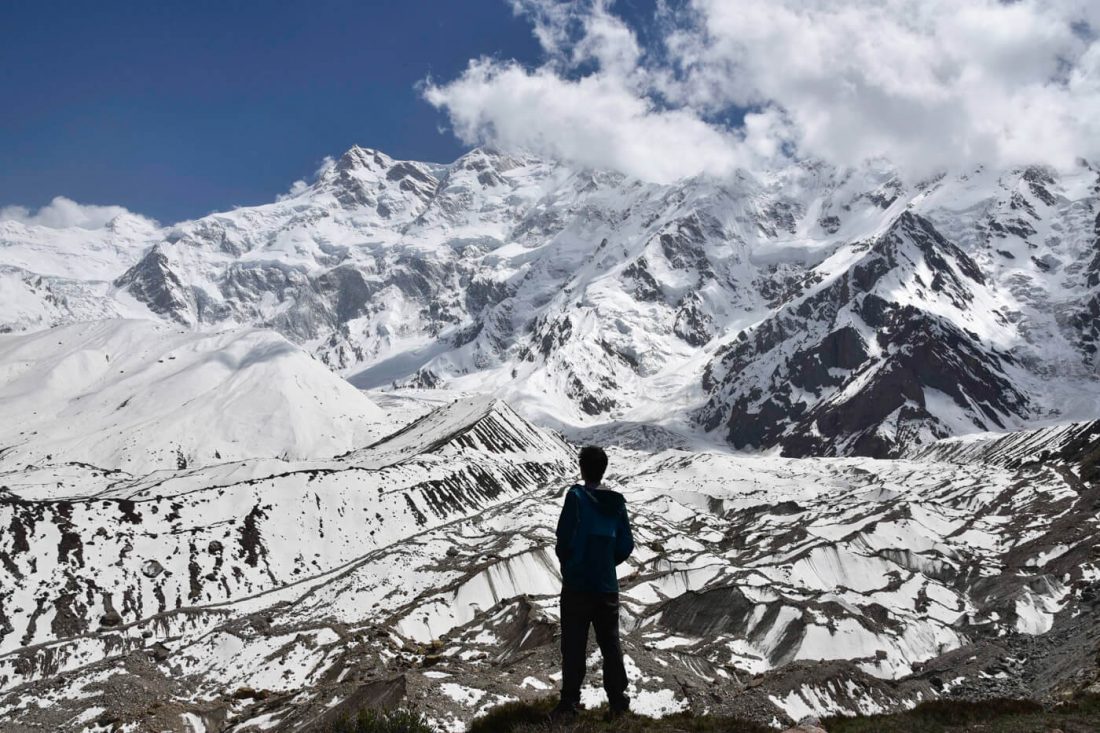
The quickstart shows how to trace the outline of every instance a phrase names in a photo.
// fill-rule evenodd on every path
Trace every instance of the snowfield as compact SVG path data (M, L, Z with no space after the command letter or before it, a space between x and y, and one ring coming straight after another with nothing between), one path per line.
M290 460L330 457L368 443L394 427L376 405L300 349L273 332L246 330L222 333L197 333L152 321L112 320L74 324L26 334L0 334L0 411L7 417L0 426L0 469L62 459L135 474L261 457L280 457Z

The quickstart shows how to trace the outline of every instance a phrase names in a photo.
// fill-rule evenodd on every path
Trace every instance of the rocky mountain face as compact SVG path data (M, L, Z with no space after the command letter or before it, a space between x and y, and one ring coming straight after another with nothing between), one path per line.
M1051 420L1093 417L1100 411L1097 355L1100 302L1100 175L1087 164L1062 175L1040 169L971 172L908 185L885 165L844 172L807 162L778 171L650 186L607 171L574 170L550 161L478 148L448 166L402 161L357 146L321 170L315 181L269 205L241 208L151 232L119 223L114 235L0 223L0 271L6 293L0 323L13 331L106 315L149 316L196 330L257 326L273 328L361 387L413 386L496 392L528 416L580 438L592 433L626 446L649 439L638 432L661 430L668 445L718 441L748 450L778 449L785 455L900 455L911 446L974 431L1017 429ZM88 276L57 264L89 247L104 253Z
M968 255L942 237L928 220L906 210L882 233L844 256L851 259L839 273L787 302L758 326L720 350L703 377L710 398L702 413L706 428L724 427L735 447L780 445L794 455L888 455L895 446L919 444L945 435L949 430L941 418L960 412L978 429L1003 429L1029 410L1029 397L1016 387L1017 363L1011 353L992 344L983 345L979 335L965 326L975 320L973 309L978 298L992 297L980 268ZM946 309L954 318L937 318L935 309ZM907 297L897 298L899 287L912 288ZM829 395L825 399L805 400L806 395Z
M309 731L365 706L412 705L426 713L439 730L461 731L474 715L504 701L552 695L558 684L557 595L560 584L551 538L564 490L574 478L574 449L490 396L446 402L373 444L325 461L250 460L139 475L72 462L9 467L0 477L0 716L7 730ZM952 451L905 460L763 458L713 451L612 451L609 480L628 500L638 548L621 570L624 645L635 710L655 715L686 709L729 713L776 725L806 716L895 710L938 697L1054 696L1100 684L1100 520L1100 424L974 442L960 464ZM601 701L595 654L583 702Z

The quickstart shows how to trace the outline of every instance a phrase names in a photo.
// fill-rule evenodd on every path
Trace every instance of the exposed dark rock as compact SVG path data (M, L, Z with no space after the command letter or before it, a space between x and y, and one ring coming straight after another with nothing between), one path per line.
M712 278L714 273L704 245L710 235L716 237L721 235L721 228L718 222L703 218L698 213L670 224L658 238L662 254L672 268L681 271L693 271L700 280Z
M536 327L535 333L541 354L545 357L549 356L558 348L568 341L572 333L572 323L568 316L550 323L546 323Z
M798 351L791 357L790 380L793 385L817 393L823 386L836 386L842 383L844 378L835 374L834 370L849 371L859 368L869 358L862 338L856 330L850 326L844 326L828 335L810 349Z
M818 225L828 234L834 234L839 230L841 222L837 216L831 215L823 217L818 220Z
M117 279L114 284L119 287L128 289L137 299L145 303L153 312L184 324L192 323L195 306L194 296L189 287L184 285L173 270L168 258L159 245L153 247L141 260Z
M1033 236L1037 233L1033 226L1023 219L1017 217L1008 219L1003 221L992 218L988 220L986 225L989 231L999 238L1006 238L1010 235L1014 235L1025 240Z
M764 210L765 222L761 224L761 228L773 238L779 230L792 235L796 230L797 218L802 213L798 204L790 201L777 201L768 205Z
M926 407L925 389L934 389L952 399L963 411L978 407L975 430L1003 427L1002 415L1025 415L1029 402L1004 373L1010 357L989 349L973 334L961 331L950 322L912 306L895 304L876 294L876 287L889 274L921 265L934 273L926 287L964 309L973 301L972 288L986 282L976 263L952 243L945 240L926 219L905 211L888 231L868 245L864 256L828 285L786 307L719 351L704 374L703 387L713 396L698 416L705 429L727 425L729 442L738 448L781 445L786 455L854 454L884 457L921 435L947 435L946 430ZM842 312L856 315L876 337L875 359L855 326L838 324ZM821 400L809 404L794 392L817 394ZM767 371L746 385L741 375L759 372L763 367ZM859 390L844 389L858 379ZM802 344L798 350L789 352L791 342Z
M147 560L142 564L141 571L143 575L149 578L154 578L161 574L164 570L163 566L156 560Z
M347 265L328 270L316 279L316 289L332 306L334 322L343 323L368 313L370 309L371 302L379 290L379 284L368 280L363 272L355 266Z
M257 566L261 555L266 554L259 529L259 520L267 517L258 503L246 516L240 532L239 542L245 563L253 567Z
M663 296L660 285L649 271L649 264L643 255L631 262L623 271L623 279L630 284L630 291L636 299L645 302L655 302L661 300Z
M683 298L678 306L674 324L674 333L692 346L702 346L709 342L714 334L714 328L713 321L701 305L701 301L696 293L692 293Z
M149 647L149 653L152 659L159 663L167 660L171 655L171 650L166 645L161 642L156 642Z
M1033 195L1047 206L1052 206L1056 203L1056 199L1049 191L1048 187L1054 185L1054 180L1048 172L1038 167L1029 167L1025 172L1023 178L1028 184L1030 190Z
M62 564L72 563L78 566L84 566L83 545L80 535L73 531L71 520L73 506L71 502L62 501L55 504L55 514L54 521L60 534L60 540L58 546L58 562Z

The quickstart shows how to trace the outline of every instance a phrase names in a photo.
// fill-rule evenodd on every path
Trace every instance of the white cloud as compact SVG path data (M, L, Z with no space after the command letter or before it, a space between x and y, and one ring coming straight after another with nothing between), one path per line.
M285 193L277 195L276 200L281 201L287 200L298 196L304 193L310 189L311 185L306 179L298 179L293 182L290 189ZM335 166L335 159L331 156L325 156L320 165L313 175L314 180L322 177Z
M453 82L425 85L425 99L447 112L455 133L465 141L529 149L589 166L615 168L648 180L663 181L699 173L722 174L739 165L764 165L789 152L848 166L884 156L915 177L952 167L1041 163L1067 168L1079 157L1100 159L1100 4L1086 0L782 0L692 0L684 12L661 11L661 46L647 50L609 2L560 3L549 0L515 0L516 11L528 14L547 55L546 65L532 71L504 61L476 60ZM732 111L755 110L732 128L713 122Z
M101 229L119 216L131 217L134 223L152 228L158 225L155 221L129 211L126 207L110 205L106 206L81 204L63 196L57 196L48 204L34 211L22 206L9 206L0 208L0 221L13 220L24 224L58 228L77 227L87 229Z
M582 23L582 34L578 43L574 46L572 59L575 64L590 60L596 61L605 72L621 77L628 77L635 73L642 56L642 50L633 31L621 20L609 12L606 2L601 1L594 6L591 12L584 15Z
M461 78L443 87L430 86L424 93L430 103L448 110L455 133L467 143L490 142L503 148L525 149L599 168L616 169L647 180L669 182L692 172L726 173L743 162L736 134L711 127L686 110L660 111L613 77L596 74L571 82L546 69L529 72L516 65L504 65L482 59L471 64Z
M309 190L310 186L304 179L298 179L293 182L290 189L285 193L277 195L276 200L278 201L282 201L296 197Z

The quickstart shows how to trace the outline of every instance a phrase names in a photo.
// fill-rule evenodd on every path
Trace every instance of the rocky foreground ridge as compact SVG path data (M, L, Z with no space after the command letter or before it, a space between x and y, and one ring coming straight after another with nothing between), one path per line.
M475 397L444 404L371 445L325 461L251 460L136 475L74 462L10 466L0 475L0 692L0 716L9 731L162 730L179 731L312 730L363 706L412 705L443 730L461 731L469 720L506 700L544 698L557 686L556 599L559 581L550 541L563 489L572 481L574 450L556 435L532 425L498 399ZM611 481L628 496L640 549L622 571L624 644L635 707L650 716L693 710L781 725L811 715L876 713L939 698L1055 697L1097 687L1100 642L1099 423L1059 432L1004 461L1006 437L954 464L948 455L899 460L762 458L708 451L613 452ZM597 705L603 694L590 678L584 702Z

